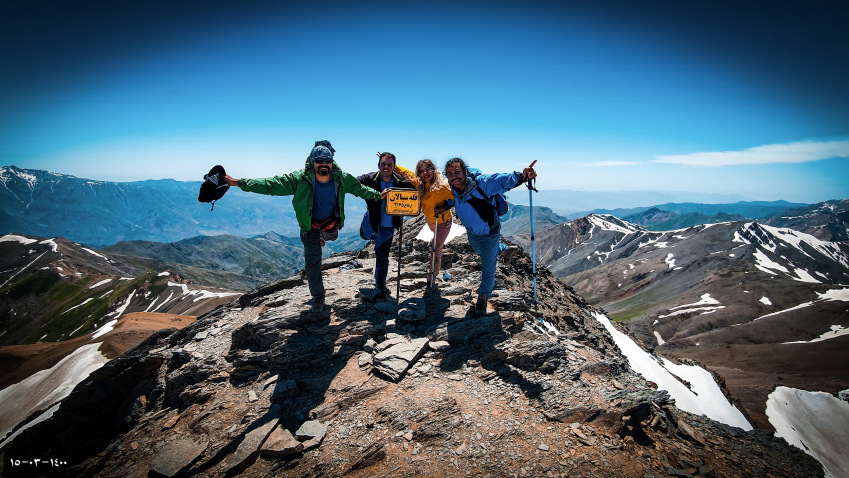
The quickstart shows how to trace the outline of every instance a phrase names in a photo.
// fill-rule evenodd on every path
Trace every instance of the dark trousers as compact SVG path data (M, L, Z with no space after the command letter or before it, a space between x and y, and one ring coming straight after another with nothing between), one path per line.
M321 297L325 295L321 272L322 249L321 242L321 232L317 229L311 229L308 233L301 232L301 238L304 248L305 270L310 292L313 297Z
M389 263L389 259L391 250L394 228L381 226L376 234L373 235L375 250L376 261L375 270L375 284L378 289L382 289L386 287L386 281L388 273Z

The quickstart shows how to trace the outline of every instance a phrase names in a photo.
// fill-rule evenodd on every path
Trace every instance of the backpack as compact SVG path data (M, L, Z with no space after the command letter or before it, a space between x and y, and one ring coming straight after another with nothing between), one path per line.
M485 198L481 200L470 196L468 200L469 204L475 209L478 214L490 227L490 233L495 233L498 229L499 222L496 218L506 215L509 209L506 196L502 193L498 193L492 196L488 196L476 183L476 190ZM475 178L481 175L481 171L474 168L469 168L470 175Z

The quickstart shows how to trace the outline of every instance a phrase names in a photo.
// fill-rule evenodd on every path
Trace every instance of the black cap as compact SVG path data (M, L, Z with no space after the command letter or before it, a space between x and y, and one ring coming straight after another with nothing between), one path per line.
M221 165L215 165L204 177L204 181L201 186L198 197L198 202L213 203L214 209L214 203L224 195L230 187L225 178L226 173L224 169Z

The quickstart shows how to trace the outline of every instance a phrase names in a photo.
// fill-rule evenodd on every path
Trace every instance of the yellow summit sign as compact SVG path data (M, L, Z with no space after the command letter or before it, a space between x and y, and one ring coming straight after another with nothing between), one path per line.
M386 213L395 216L414 216L419 214L420 210L419 195L418 191L410 189L396 189L390 188L386 200Z

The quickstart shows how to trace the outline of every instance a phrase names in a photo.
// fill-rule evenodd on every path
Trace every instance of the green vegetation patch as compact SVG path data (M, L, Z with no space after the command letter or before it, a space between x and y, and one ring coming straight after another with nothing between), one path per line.
M35 296L47 293L52 288L61 280L58 274L44 271L37 271L18 281L9 289L8 293L9 297L15 300L19 300L29 296Z

